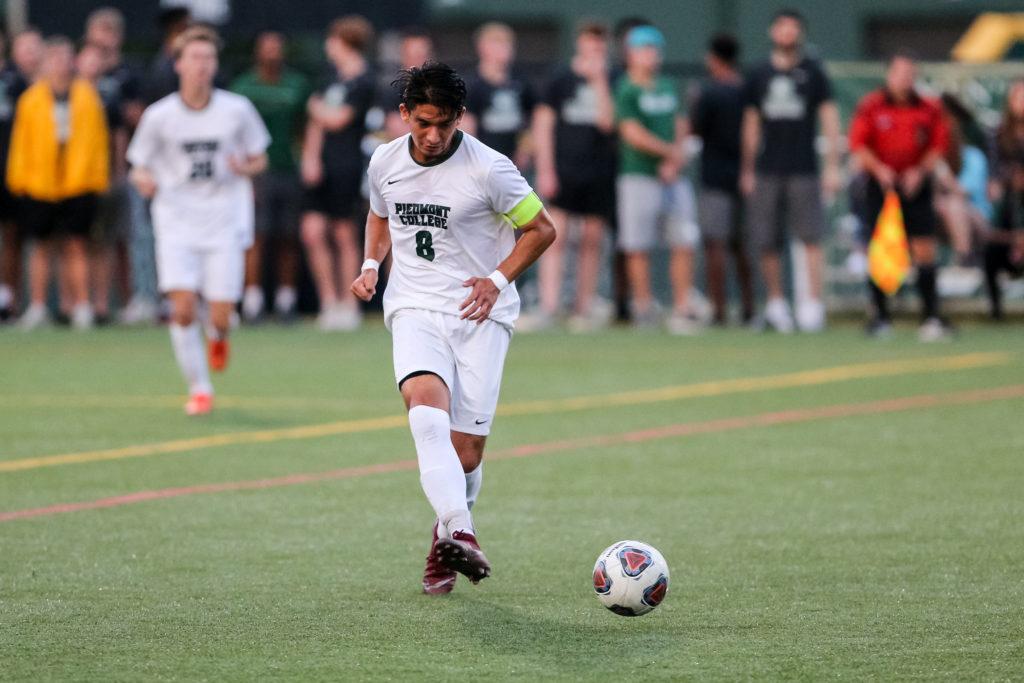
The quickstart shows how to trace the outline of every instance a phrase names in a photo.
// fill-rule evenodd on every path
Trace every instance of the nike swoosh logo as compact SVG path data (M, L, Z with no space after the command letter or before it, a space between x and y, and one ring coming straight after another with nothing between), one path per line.
M477 425L481 425L487 422L489 420L483 419L485 420L475 420L475 424Z
M388 185L393 184L397 182L399 182L400 179L396 180L392 180L388 181L387 182Z

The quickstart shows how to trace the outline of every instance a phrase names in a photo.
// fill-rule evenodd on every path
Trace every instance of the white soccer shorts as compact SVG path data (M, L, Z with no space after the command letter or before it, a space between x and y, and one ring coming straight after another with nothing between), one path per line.
M401 309L394 314L391 323L395 377L398 384L413 374L434 373L444 381L451 393L450 415L452 430L485 437L490 431L497 405L505 358L512 332L500 324L489 320L479 325L474 321L467 321L453 315L420 309Z
M207 301L224 302L236 302L241 299L244 280L244 251L238 248L199 249L176 243L157 240L156 255L159 288L161 292L180 290L199 292Z

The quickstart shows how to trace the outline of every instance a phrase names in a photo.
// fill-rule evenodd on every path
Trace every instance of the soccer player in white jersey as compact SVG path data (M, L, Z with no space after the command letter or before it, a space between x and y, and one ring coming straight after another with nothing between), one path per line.
M351 289L364 301L375 295L379 264L391 252L393 263L383 300L386 323L392 333L395 379L405 402L418 460L422 487L437 516L422 588L427 594L450 593L459 572L475 583L490 575L490 566L478 544L470 513L481 485L483 449L495 414L504 360L520 304L514 281L554 241L556 229L538 197L509 159L458 129L465 109L465 83L451 67L431 62L403 71L394 85L401 91L400 113L412 132L377 148L368 166L370 209L367 217L364 264Z
M190 415L206 414L212 409L213 392L201 331L196 319L197 298L201 293L208 306L209 367L219 371L227 365L230 316L242 293L245 250L252 244L254 208L251 177L265 170L270 137L254 106L245 97L212 87L218 64L219 37L210 27L198 26L186 30L177 40L175 68L181 82L178 91L152 104L144 113L127 154L133 167L130 178L143 196L152 198L159 286L168 295L172 309L170 332L176 359L189 387L189 399L184 409Z

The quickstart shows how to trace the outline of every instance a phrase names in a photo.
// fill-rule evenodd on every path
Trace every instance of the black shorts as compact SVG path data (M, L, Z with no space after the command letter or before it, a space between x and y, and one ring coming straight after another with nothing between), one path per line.
M305 188L303 199L303 211L321 213L332 219L343 220L354 218L364 205L361 191L363 172L361 168L325 170L321 183L315 186Z
M21 225L26 236L38 239L67 236L86 237L90 234L96 215L98 206L98 199L96 194L85 194L55 202L41 201L25 197L20 200Z
M916 195L908 197L898 190L906 234L910 237L934 237L938 235L938 223L933 203L934 192L931 180L926 180ZM869 241L874 231L878 216L884 202L884 193L879 184L872 178L867 185L865 206L866 214L863 218L865 241Z
M5 183L0 183L0 222L8 222L15 221L20 218L20 203L18 199L11 194Z
M557 195L550 201L553 206L573 214L599 216L610 222L615 214L615 173L593 176L566 170L558 173L559 188Z

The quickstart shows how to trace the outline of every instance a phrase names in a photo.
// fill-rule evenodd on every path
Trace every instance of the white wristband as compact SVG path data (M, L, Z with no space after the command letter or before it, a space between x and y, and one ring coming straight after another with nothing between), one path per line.
M378 271L380 264L377 260L371 258L367 258L363 263L361 267L361 272L369 269L370 270Z
M500 270L496 270L487 277L495 284L499 291L503 290L509 285L509 281Z

